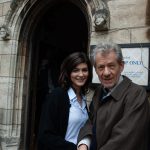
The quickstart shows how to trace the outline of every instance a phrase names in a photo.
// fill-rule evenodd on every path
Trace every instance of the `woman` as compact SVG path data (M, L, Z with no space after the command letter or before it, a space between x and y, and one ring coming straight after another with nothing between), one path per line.
M52 91L52 93L47 96L47 99L43 107L43 110L40 123L39 132L38 149L41 150L76 150L77 148L76 143L77 145L77 137L80 129L88 119L88 115L87 111L85 95L87 91L89 83L91 82L92 78L92 69L91 64L87 56L82 52L75 52L68 56L64 61L61 66L59 81L60 87L57 88Z

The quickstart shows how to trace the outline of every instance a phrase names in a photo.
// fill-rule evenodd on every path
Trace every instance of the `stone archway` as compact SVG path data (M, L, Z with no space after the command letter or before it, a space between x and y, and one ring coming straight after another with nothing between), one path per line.
M75 51L83 51L88 54L89 38L89 27L90 23L89 23L87 11L80 3L76 4L69 0L65 0L60 3L56 1L45 4L45 6L39 2L35 6L33 10L31 9L29 14L26 18L22 27L22 31L20 35L20 50L21 54L25 54L26 59L25 64L26 69L25 76L26 76L24 89L25 99L26 103L24 107L25 112L22 116L22 120L25 124L21 132L23 136L21 137L24 143L20 143L22 144L24 149L35 149L38 129L39 119L42 104L46 93L49 92L52 86L56 87L59 72L59 68L62 61L67 55ZM49 69L52 72L51 79L49 77Z

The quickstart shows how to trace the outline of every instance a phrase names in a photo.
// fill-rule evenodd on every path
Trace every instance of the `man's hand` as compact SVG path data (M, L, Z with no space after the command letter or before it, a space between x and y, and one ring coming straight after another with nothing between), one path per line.
M77 150L88 150L88 149L87 145L83 144L79 145L79 146Z

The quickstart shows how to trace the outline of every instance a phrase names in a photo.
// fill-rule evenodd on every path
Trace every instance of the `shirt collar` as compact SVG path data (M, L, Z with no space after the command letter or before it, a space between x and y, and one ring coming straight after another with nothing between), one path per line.
M76 95L73 89L70 87L68 90L68 95L70 100L71 100L77 97L76 96Z
M104 93L102 94L104 94L102 98L102 101L106 99L107 97L111 95L111 94L119 84L123 81L123 77L121 76L120 75L119 80L115 86L113 88L108 90L107 88L107 90L104 88L103 87Z
M108 90L110 91L106 93L109 93L106 95L110 95L110 93L112 93L115 89L123 80L123 78L122 74L119 78L119 80L115 86L111 89ZM104 88L105 93L107 90Z
M115 89L123 80L122 74L119 78L119 80L115 86L110 90L111 92L115 90Z
M77 100L77 97L73 89L70 87L68 90L68 94L70 101L74 101ZM82 100L84 100L85 102L86 98L83 94L82 96Z

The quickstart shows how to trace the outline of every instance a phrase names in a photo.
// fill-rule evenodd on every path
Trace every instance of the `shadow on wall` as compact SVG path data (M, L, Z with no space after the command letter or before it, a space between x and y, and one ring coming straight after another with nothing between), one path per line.
M149 12L150 8L150 0L147 0L146 14L146 25L148 25L149 27L150 23L150 10ZM147 31L147 37L150 41L150 27Z

